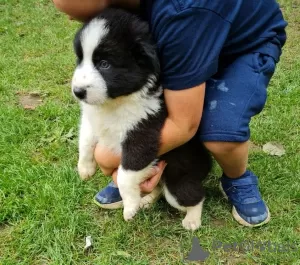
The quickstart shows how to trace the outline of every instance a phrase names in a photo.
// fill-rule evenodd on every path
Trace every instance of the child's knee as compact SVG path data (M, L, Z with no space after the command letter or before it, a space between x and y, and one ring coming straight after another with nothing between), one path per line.
M209 142L204 142L205 147L213 154L221 154L219 155L231 154L235 152L235 151L245 147L246 144L247 146L247 142L219 142L215 141L211 142L207 141Z
M118 165L117 161L115 161L114 157L111 156L109 151L103 147L99 146L101 145L96 145L96 147L94 153L94 158L96 162L100 168L103 174L108 176L112 174L114 170L115 169L119 166Z

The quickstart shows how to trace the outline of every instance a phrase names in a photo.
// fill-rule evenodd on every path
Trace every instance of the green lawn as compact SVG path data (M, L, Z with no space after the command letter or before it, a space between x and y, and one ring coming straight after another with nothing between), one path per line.
M206 184L208 192L203 215L203 227L195 233L185 231L181 226L182 215L161 201L150 210L140 212L133 222L127 223L122 220L122 210L109 211L100 209L91 202L94 194L110 180L98 174L90 181L85 183L80 181L75 169L77 161L77 135L79 107L71 95L69 85L75 61L72 49L72 41L74 33L79 24L69 20L55 10L49 0L0 0L0 210L0 265L93 264L182 264L182 257L187 255L191 247L192 238L197 235L203 248L211 252L205 264L300 264L300 126L300 1L281 1L285 16L289 23L288 32L288 41L284 49L284 54L269 88L269 96L266 108L252 123L252 142L256 145L250 154L249 167L260 176L261 191L269 206L272 216L271 222L264 227L253 229L242 227L233 220L229 206L217 189L217 181L220 171L216 166L213 174ZM235 251L213 250L213 242L218 241L226 243L240 242L248 240L267 241L278 244L297 243L297 251L274 252L257 250ZM266 155L260 147L270 141L281 143L287 152L282 158ZM94 247L88 254L82 251L88 234L94 239ZM29 102L24 102L29 97L38 99L36 108Z

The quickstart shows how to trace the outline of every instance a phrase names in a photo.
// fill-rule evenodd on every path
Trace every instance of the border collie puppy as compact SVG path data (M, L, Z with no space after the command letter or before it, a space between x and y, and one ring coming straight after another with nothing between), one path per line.
M95 173L96 165L93 157L95 145L99 142L121 156L121 164L118 171L118 185L124 206L124 220L131 220L140 208L141 198L139 184L147 178L150 170L160 158L167 162L160 185L147 197L157 197L163 190L166 200L174 207L187 213L182 223L186 229L195 230L201 225L201 217L204 195L202 181L208 174L211 168L211 157L201 143L194 139L182 146L158 158L158 153L160 141L160 133L167 115L167 111L163 98L163 90L159 83L160 68L155 46L151 38L147 24L135 16L124 11L116 9L107 9L84 25L75 35L74 46L77 58L77 64L72 81L72 91L75 97L80 101L81 109L81 124L80 129L78 170L82 179L86 179Z

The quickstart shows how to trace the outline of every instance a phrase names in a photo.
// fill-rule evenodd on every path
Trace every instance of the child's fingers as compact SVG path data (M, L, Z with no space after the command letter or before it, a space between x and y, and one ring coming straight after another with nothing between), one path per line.
M112 174L112 178L116 186L118 186L117 183L117 179L118 169L115 169Z
M167 163L164 161L160 161L153 169L150 175L150 177L140 184L141 191L145 193L149 193L157 186L159 182L165 167L166 167ZM117 187L117 179L118 169L115 169L112 174L112 178L114 182L116 185Z
M150 193L158 184L159 182L165 167L167 165L165 161L160 161L155 168L154 168L152 173L148 179L141 183L140 187L142 192L146 193Z

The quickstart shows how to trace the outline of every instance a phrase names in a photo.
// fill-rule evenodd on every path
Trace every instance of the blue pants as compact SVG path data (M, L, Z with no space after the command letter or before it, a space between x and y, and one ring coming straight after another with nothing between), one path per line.
M203 113L199 129L196 135L202 141L246 142L250 137L250 132L249 125L251 118L261 112L265 104L267 96L267 87L272 76L275 70L276 64L279 58L274 58L267 54L262 54L258 52L245 54L233 59L221 61L219 68L218 73L206 82L206 90Z

